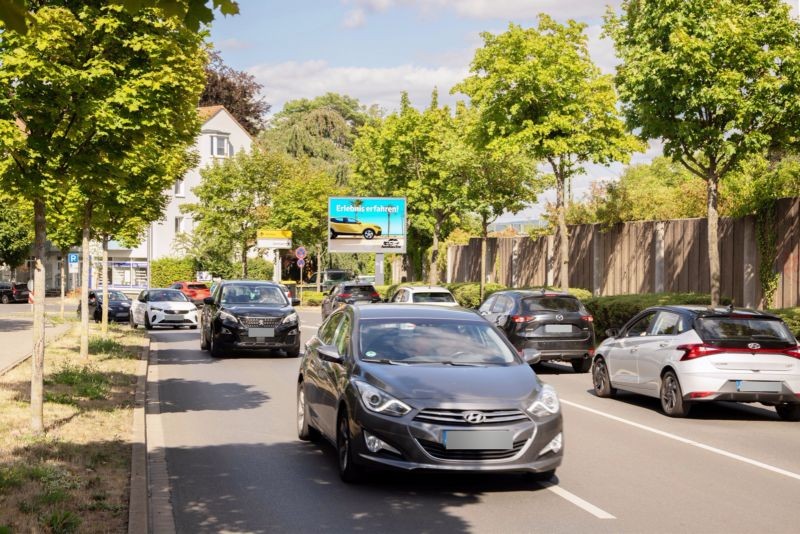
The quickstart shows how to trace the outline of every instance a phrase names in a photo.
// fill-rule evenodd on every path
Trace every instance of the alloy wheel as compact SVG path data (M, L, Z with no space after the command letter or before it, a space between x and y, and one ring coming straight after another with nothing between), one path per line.
M594 382L594 386L596 391L600 391L604 390L606 383L606 366L603 360L598 360L595 364L593 374Z
M346 416L341 416L339 423L339 431L337 436L340 470L340 472L346 472L349 466L350 450L350 439L348 425Z
M662 401L667 412L670 412L674 410L676 404L677 390L677 383L675 379L672 375L665 376L665 382L662 394Z
M302 434L305 426L305 400L304 389L301 383L298 388L297 413L297 420L298 434Z

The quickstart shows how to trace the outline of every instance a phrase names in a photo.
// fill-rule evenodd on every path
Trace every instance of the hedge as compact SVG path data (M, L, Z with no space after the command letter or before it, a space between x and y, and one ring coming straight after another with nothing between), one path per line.
M795 336L796 338L800 339L800 307L796 307L794 308L777 309L767 310L767 311L782 318L787 324L791 331Z
M304 306L320 306L324 297L324 293L320 292L303 290L301 297L301 304Z
M193 281L196 276L194 261L190 258L176 258L167 257L151 261L151 287L159 288L167 287L177 281Z

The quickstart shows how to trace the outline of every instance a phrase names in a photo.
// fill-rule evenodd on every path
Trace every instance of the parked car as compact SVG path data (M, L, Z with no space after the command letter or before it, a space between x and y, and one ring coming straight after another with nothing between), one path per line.
M130 324L134 329L143 324L149 330L156 326L169 326L176 329L187 326L191 329L196 329L198 324L199 316L197 308L181 291L170 288L158 288L154 289L143 290L131 305Z
M360 283L367 283L374 284L375 282L375 275L358 275L355 280L356 281Z
M382 235L382 228L378 225L361 222L353 218L342 217L340 218L330 218L330 238L334 239L341 235L360 236L367 240L371 240L376 236Z
M0 302L3 304L22 302L28 302L29 293L30 293L26 284L15 283L11 282L0 282Z
M502 472L517 471L537 473L544 478L552 477L563 456L562 419L557 391L541 382L532 369L498 330L470 310L408 305L379 306L347 306L332 313L308 344L300 367L297 390L297 423L299 439L308 440L320 434L336 446L340 477L347 482L357 480L365 466L415 470Z
M578 299L569 293L544 290L509 290L496 292L489 296L479 308L479 313L502 330L511 342L518 350L533 349L540 353L540 361L557 360L569 362L577 373L587 373L591 366L591 357L594 353L595 335L593 325L593 318Z
M709 308L698 306L664 306L648 308L634 317L621 330L608 330L609 338L599 345L593 361L593 383L596 394L601 397L610 397L619 389L659 398L665 414L675 417L687 416L694 403L717 401L756 402L774 406L782 420L800 421L800 347L785 323L778 317L757 311L728 308Z
M354 280L354 275L351 271L335 269L326 269L320 273L321 283L323 291L327 291L336 284ZM316 283L317 274L316 272L311 275L309 279L312 283Z
M298 314L293 307L300 304L300 300L287 298L280 285L274 282L245 280L222 281L217 287L213 295L205 299L200 344L202 350L209 350L212 356L218 358L240 350L264 352L278 350L282 350L290 357L298 357L300 352L300 323Z
M443 306L455 307L460 306L449 290L443 287L435 286L399 286L388 301L394 303L405 303L428 304Z
M323 299L321 307L322 318L324 319L338 308L346 304L365 303L377 303L382 301L381 297L372 284L367 284L349 282L336 285L330 289Z
M208 286L203 282L196 282L180 281L172 284L170 288L179 290L197 306L202 306L203 300L211 294Z
M109 290L108 317L108 321L129 322L130 320L131 299L121 291L115 290ZM96 322L102 321L102 310L103 304L102 291L97 291L89 291L88 300L88 308L90 317ZM79 300L77 311L77 316L81 317L82 304Z

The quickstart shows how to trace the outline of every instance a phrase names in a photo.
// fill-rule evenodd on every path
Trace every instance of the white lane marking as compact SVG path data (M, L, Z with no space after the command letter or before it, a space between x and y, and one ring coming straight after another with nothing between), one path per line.
M685 438L677 435L599 411L576 403L561 399L562 403L597 415L653 433L660 436L692 446L744 463L778 474L800 481L800 474L777 467L755 460L721 449Z
M548 483L541 484L548 490L578 507L600 519L617 519L613 515L588 502L559 486Z

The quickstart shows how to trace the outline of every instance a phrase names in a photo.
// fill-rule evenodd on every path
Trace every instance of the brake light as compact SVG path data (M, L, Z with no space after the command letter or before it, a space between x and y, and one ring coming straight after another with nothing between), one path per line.
M351 297L353 295L350 293L343 293L338 296L341 298L346 299Z
M681 357L681 361L689 360L721 353L725 351L715 347L703 344L688 344L678 346L677 349L685 351L683 356Z
M525 323L534 320L535 317L533 316L514 315L510 317L514 323Z
M17 291L16 286L15 288L12 284L12 295L16 295Z
M689 395L690 398L703 398L708 397L715 394L717 392L704 391L706 392L691 392Z
M782 352L787 355L794 358L800 359L800 346L788 349Z
M595 353L595 349L593 348L589 348L587 352L588 352L589 356L593 356Z
M373 298L380 298L380 294L376 291L371 294L372 299Z
M585 315L587 316L581 316L581 319L587 322L593 322L593 316L589 315Z

